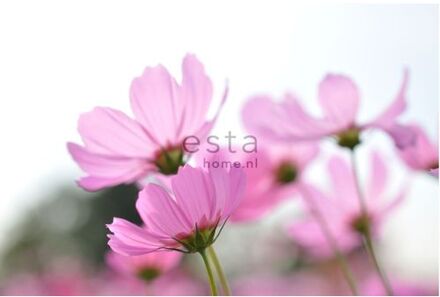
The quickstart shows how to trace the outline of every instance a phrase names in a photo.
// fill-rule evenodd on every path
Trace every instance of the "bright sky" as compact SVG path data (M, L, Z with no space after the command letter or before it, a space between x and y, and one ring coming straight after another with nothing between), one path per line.
M196 53L214 80L219 96L226 78L230 81L230 96L216 130L221 135L230 130L240 132L239 109L249 95L262 92L280 95L291 89L303 98L306 105L314 109L317 85L326 72L341 72L354 77L362 92L361 118L367 119L379 112L394 97L401 81L404 66L410 68L409 109L403 120L420 122L432 137L437 136L438 110L438 18L436 5L299 5L291 1L219 1L215 3L204 1L107 1L1 1L0 6L0 120L2 179L0 206L0 248L7 238L6 230L30 207L39 202L37 198L60 182L73 182L81 173L66 152L65 141L80 140L75 128L79 114L100 105L128 110L128 90L132 78L140 74L145 66L163 63L180 77L180 62L186 52ZM398 248L407 265L413 265L420 277L436 275L438 240L438 184L428 176L416 175L408 200L395 223L389 225L390 250ZM392 157L390 163L402 179L405 169L396 159ZM386 138L377 137L373 142L391 154ZM400 266L401 258L391 258L391 265ZM423 248L412 246L413 240L424 243Z

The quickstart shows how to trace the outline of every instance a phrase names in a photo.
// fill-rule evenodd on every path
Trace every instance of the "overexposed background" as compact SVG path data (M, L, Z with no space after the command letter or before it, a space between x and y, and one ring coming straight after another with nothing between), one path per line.
M79 113L91 110L96 105L109 106L129 111L128 92L132 78L141 74L145 66L162 63L180 78L180 62L186 52L193 52L204 62L207 71L214 81L218 98L227 78L230 85L230 96L216 128L218 135L230 130L241 134L239 113L242 103L251 95L262 92L280 96L287 90L294 90L310 108L316 108L316 86L326 72L341 72L353 77L362 91L361 119L371 118L392 100L400 85L403 67L409 67L411 76L408 93L409 107L401 121L417 121L437 140L438 128L438 14L436 5L418 5L322 4L304 5L286 1L107 1L0 1L0 160L1 168L0 207L0 249L7 242L11 228L55 183L71 183L82 174L65 150L66 141L79 141L76 125ZM387 263L391 269L418 279L438 279L438 183L432 178L422 174L415 174L405 204L387 224L383 244ZM382 148L396 177L392 182L397 185L410 174L393 153L389 140L379 133L374 135L368 145Z

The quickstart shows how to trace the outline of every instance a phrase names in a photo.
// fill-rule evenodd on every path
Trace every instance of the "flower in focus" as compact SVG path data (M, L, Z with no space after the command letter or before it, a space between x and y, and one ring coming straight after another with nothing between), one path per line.
M207 171L201 168L196 168L186 165L178 169L178 174L171 178L172 194L157 184L149 184L140 192L136 207L145 225L144 227L137 226L123 219L115 218L108 227L113 234L109 236L109 244L113 251L128 256L136 256L158 251L163 249L176 250L187 253L202 252L216 240L223 225L239 204L245 188L245 175L241 169L233 168L229 170L218 168L211 168Z
M356 122L360 101L360 95L357 87L351 79L342 75L328 74L321 82L319 86L319 102L323 112L323 117L317 118L307 113L294 95L287 94L282 102L276 103L268 96L258 96L251 99L245 106L243 110L244 123L249 131L276 141L315 141L328 136L334 137L340 146L352 149L361 142L360 132L368 128L378 128L387 131L394 123L396 119L406 108L405 94L408 80L408 74L405 70L403 81L397 96L391 104L378 116L367 124L360 124Z
M171 252L158 252L137 256L124 256L113 252L109 252L106 257L106 262L112 269L121 274L129 277L134 276L146 281L150 281L154 280L163 274L176 267L180 262L182 254L169 251Z
M378 235L382 224L389 214L402 201L404 190L400 191L392 200L387 200L385 193L388 177L387 169L383 160L378 153L372 153L371 158L372 166L367 186L364 192L367 213L366 217L360 208L354 175L352 169L346 161L338 157L334 157L328 161L328 170L332 184L332 189L328 195L311 186L304 186L304 199L311 199L314 205L324 218L332 235L341 251L348 252L362 244L362 235L369 231L374 236ZM298 244L315 256L326 257L333 255L333 251L321 230L320 226L311 213L309 207L307 215L299 221L293 223L289 228L290 235ZM307 207L311 203L305 203Z
M182 70L182 81L179 85L162 65L154 67L147 67L142 75L133 80L130 90L130 98L131 108L134 114L134 119L115 109L104 107L97 107L91 111L80 116L78 123L78 129L84 143L84 147L74 143L68 143L68 149L73 158L88 175L79 180L79 185L88 191L94 191L124 183L133 183L145 177L150 173L160 173L164 175L172 175L177 173L179 167L185 163L188 156L183 147L184 139L189 136L204 137L211 129L218 115L220 108L212 120L207 121L206 116L211 102L213 89L211 81L206 75L202 64L192 55L188 55L183 59ZM222 103L223 104L226 97L226 91Z
M425 171L433 175L438 177L438 168L439 164L438 155L438 144L430 141L424 131L418 125L404 125L396 124L390 129L390 133L393 138L400 157L408 166L414 170L418 170Z
M288 146L273 145L269 147L258 147L258 152L248 152L238 149L232 152L226 148L222 148L219 152L215 154L197 155L199 163L205 167L213 166L213 162L219 162L219 166L226 167L235 165L234 163L243 168L247 178L247 186L242 201L236 210L231 216L231 221L238 222L253 220L258 219L265 215L285 199L294 196L298 191L298 186L301 182L303 178L302 174L306 169L309 163L314 159L318 152L318 149L316 145Z

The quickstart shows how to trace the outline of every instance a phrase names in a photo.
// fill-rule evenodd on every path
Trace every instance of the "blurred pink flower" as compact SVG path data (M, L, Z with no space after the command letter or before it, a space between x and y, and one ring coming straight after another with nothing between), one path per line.
M434 296L438 295L438 285L427 286L424 284L419 284L409 281L398 281L392 278L391 283L393 291L396 296ZM362 285L361 291L363 295L372 296L382 296L386 295L383 285L380 280L377 276L373 276L366 279Z
M119 296L123 295L128 296L145 296L149 291L147 288L147 283L144 282L136 278L130 277L126 277L119 274L111 273L108 271L104 271L97 276L96 279L92 279L94 286L95 293L93 293L94 295L107 296ZM91 293L88 294L91 295Z
M411 169L425 171L433 175L438 177L438 168L439 164L438 155L438 144L429 140L425 132L417 125L404 125L396 124L389 130L394 140L400 157Z
M124 255L133 256L145 254L163 249L176 249L186 252L199 252L213 243L219 234L219 227L223 225L239 204L245 188L245 176L242 170L234 168L228 170L220 168L212 168L206 171L201 168L193 168L188 165L179 168L178 174L171 178L172 193L155 184L149 184L140 192L136 207L146 227L139 227L123 219L115 218L108 227L113 234L109 236L109 246L116 252Z
M55 295L62 296L87 295L95 294L94 279L87 276L84 272L64 270L62 271L46 271L35 274L30 273L15 275L13 278L6 282L4 286L0 286L0 295L6 295L20 296L42 295L51 296Z
M214 124L219 112L220 107L212 120L207 121L206 116L212 97L212 82L205 74L203 66L194 55L188 55L183 59L182 70L182 83L178 84L165 68L161 65L154 67L147 67L141 77L135 78L132 83L130 91L130 98L131 108L134 114L134 119L115 109L104 107L97 107L93 110L80 116L78 123L78 129L85 146L68 143L68 149L73 158L88 175L79 180L79 185L88 191L94 191L123 183L133 183L152 173L159 172L165 175L172 175L176 173L179 167L185 163L187 155L182 146L185 137L191 136L204 137L210 130ZM222 103L223 104L226 97L226 91Z
M269 147L258 146L258 152L247 152L238 149L233 152L223 147L217 154L196 155L201 166L212 166L212 161L219 161L221 166L231 166L235 161L242 167L247 177L247 186L242 201L236 210L231 216L231 221L239 222L258 219L265 215L285 199L294 196L298 191L298 186L302 181L303 177L303 173L308 165L316 156L318 152L318 147L314 145L305 145L287 146L273 145Z
M356 122L360 101L360 96L357 86L350 78L342 75L328 74L321 82L319 86L319 102L323 112L323 117L317 118L307 113L300 104L298 99L293 94L286 94L283 102L277 103L268 96L255 96L245 106L243 110L244 124L250 132L277 141L311 141L318 140L329 135L335 137L341 146L352 148L360 142L360 131L369 128L377 128L386 130L394 124L395 120L406 108L405 94L408 78L407 70L405 71L403 82L396 98L384 111L373 120L366 124L360 124Z
M157 296L194 295L207 295L209 292L209 288L202 282L193 278L190 274L179 269L172 269L152 281L145 281L122 272L123 273L111 273L111 271L106 271L95 283L96 290L99 295L146 295ZM167 253L155 253L158 255L163 255Z
M154 283L154 287L152 292L154 295L165 296L205 296L209 294L209 288L203 281L192 278L189 274L182 271L173 271L160 278Z
M336 241L341 251L347 252L361 245L362 241L361 233L368 227L373 236L377 236L383 222L389 214L402 200L404 196L404 188L391 200L386 200L385 193L388 177L388 172L384 162L378 153L372 153L371 158L372 166L367 186L364 192L368 215L364 217L360 208L353 171L348 162L338 157L333 157L328 163L328 170L332 183L332 189L328 195L311 186L304 186L305 195L303 199L313 199L312 204L317 208L328 224L329 229ZM333 251L329 245L319 225L308 209L308 214L301 220L293 223L289 228L289 232L293 239L315 256L326 257L333 255ZM305 203L306 207L311 204Z
M141 279L148 281L154 280L165 273L177 266L181 260L182 254L177 252L155 252L139 256L124 256L111 251L106 254L106 262L112 269L119 273L127 276L138 277Z
M323 278L317 273L311 273L298 272L287 276L264 275L260 276L249 276L235 282L233 291L235 295L242 296L296 296L319 295L331 295L335 293L336 284Z

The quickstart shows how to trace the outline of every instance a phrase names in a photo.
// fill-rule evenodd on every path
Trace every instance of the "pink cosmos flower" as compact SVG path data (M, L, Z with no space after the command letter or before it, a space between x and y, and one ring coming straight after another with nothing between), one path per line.
M417 125L404 125L396 124L390 129L390 133L393 138L401 158L411 169L425 171L431 174L438 177L438 144L430 141L422 128Z
M155 280L156 279L163 274L176 267L180 262L182 254L181 253L171 252L159 252L151 253L139 256L124 256L110 251L106 256L106 262L112 269L121 274L130 277L134 276L147 281Z
M182 257L182 254L174 251L164 252L153 252L148 254L137 256L124 256L111 251L106 255L106 262L116 274L108 273L107 277L102 284L104 291L99 293L106 295L165 295L207 295L208 289L205 285L190 277L188 274L176 269ZM111 287L107 286L110 281Z
M360 124L356 122L360 101L360 96L357 86L350 78L342 75L328 74L321 82L319 86L319 102L323 112L323 117L317 118L307 113L300 104L297 98L291 94L286 94L284 100L279 103L274 102L269 96L255 96L245 106L243 110L244 124L251 133L257 134L276 141L309 141L318 140L327 136L334 136L340 145L344 147L353 148L360 143L360 131L369 128L377 128L386 130L394 124L395 120L406 108L405 93L409 74L405 70L403 81L397 96L388 108L367 124Z
M136 207L145 225L144 227L137 226L123 219L115 218L108 227L113 234L109 236L109 244L112 250L123 255L132 256L142 255L164 249L186 252L201 252L215 241L219 233L218 227L223 225L239 204L245 188L245 175L241 169L233 168L229 170L218 168L211 168L207 171L201 168L193 168L188 165L179 168L178 174L171 178L172 193L157 184L149 184L140 192Z
M130 90L130 101L134 119L122 112L111 108L103 107L97 107L91 111L80 116L78 124L78 129L85 146L68 143L68 149L73 158L88 175L79 180L79 185L88 191L94 191L123 183L133 183L145 177L150 173L160 172L165 175L172 175L176 173L179 167L185 163L188 155L183 149L184 139L189 136L204 137L213 126L218 115L220 107L212 120L206 121L206 115L211 102L213 90L211 80L206 76L203 66L194 55L188 55L183 59L182 70L182 81L180 85L161 64L155 67L147 67L141 76L133 80ZM221 104L222 107L226 97L226 91Z
M338 157L334 157L328 161L328 169L332 183L332 188L328 195L311 186L303 187L307 194L303 199L311 199L314 205L324 218L332 235L341 251L347 252L361 245L363 232L368 228L373 237L378 235L382 224L392 210L402 201L404 190L400 191L393 199L387 201L385 193L388 177L388 172L384 162L378 153L372 153L371 158L372 166L369 179L364 192L367 213L367 217L363 216L360 206L353 172L348 162ZM321 230L319 225L308 209L307 215L290 226L289 232L293 239L315 256L326 257L333 255L333 251ZM311 204L305 203L306 207Z
M298 185L303 181L303 173L306 169L309 163L314 159L318 152L317 146L313 145L305 145L287 146L273 145L269 147L259 146L257 152L247 152L240 149L234 150L223 148L215 154L198 155L198 161L202 166L207 167L213 166L215 162L219 162L219 166L228 167L234 166L234 163L243 168L248 181L242 202L231 216L231 221L238 222L248 221L258 219L265 215L271 210L281 203L285 199L294 196L298 191Z

